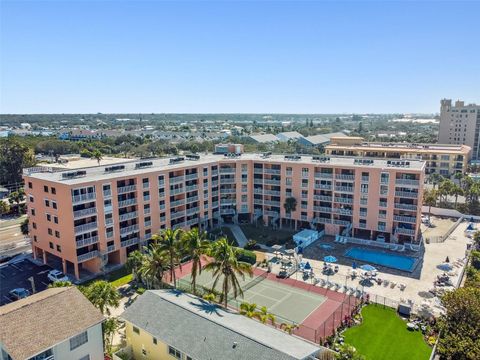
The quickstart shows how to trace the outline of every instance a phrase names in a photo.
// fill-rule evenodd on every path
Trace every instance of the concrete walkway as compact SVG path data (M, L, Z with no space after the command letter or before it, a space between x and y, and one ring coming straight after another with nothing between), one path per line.
M239 248L243 248L247 245L248 240L243 232L239 226L235 224L224 224L223 226L230 228L230 229L238 244Z

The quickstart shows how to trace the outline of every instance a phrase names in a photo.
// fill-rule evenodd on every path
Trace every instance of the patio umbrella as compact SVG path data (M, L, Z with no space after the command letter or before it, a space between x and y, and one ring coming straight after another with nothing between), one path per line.
M361 269L368 272L371 271L377 271L377 270L374 266L367 264L360 266L360 270Z
M449 263L443 263L438 266L439 269L446 271L448 271L452 270L453 266Z
M337 262L337 258L331 255L327 256L325 256L323 260L328 263L333 263Z
M311 268L311 266L309 262L307 262L304 267L305 270L310 270Z

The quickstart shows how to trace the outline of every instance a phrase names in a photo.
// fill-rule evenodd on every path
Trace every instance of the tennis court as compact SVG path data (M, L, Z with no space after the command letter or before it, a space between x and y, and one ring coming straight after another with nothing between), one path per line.
M267 279L266 274L251 278L247 276L244 280L239 277L239 281L244 293L244 298L240 297L236 300L231 298L228 303L237 309L242 302L255 303L259 307L266 306L269 312L276 316L278 322L288 322L300 324L322 304L327 299L324 296ZM214 281L212 277L212 273L204 271L197 278L197 285L211 290ZM181 279L180 283L184 285L189 285L191 280L190 274ZM216 290L221 290L222 279L217 283Z

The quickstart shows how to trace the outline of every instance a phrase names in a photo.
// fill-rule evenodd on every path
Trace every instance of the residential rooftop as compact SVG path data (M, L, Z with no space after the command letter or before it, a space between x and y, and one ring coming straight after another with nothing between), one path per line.
M325 350L313 344L274 328L207 302L190 294L169 290L151 290L146 292L135 301L122 315L124 319L162 341L198 360L223 360L227 359L246 360L256 359L269 360L284 360L305 359Z
M103 314L91 304L89 300L75 287L65 287L61 288L52 288L0 307L0 342L13 360L27 359L72 337L99 323L103 322L104 318Z
M106 170L109 166L102 165L75 170L85 172L80 176L65 179L64 175L68 171L59 171L59 169L52 169L52 171L47 171L43 168L24 169L24 175L43 180L63 183L68 184L78 184L90 181L106 180L118 177L125 177L134 176L156 172L163 170L171 171L186 168L192 166L198 166L218 163L220 165L223 163L227 164L238 161L257 161L267 164L296 164L294 163L308 164L327 167L329 166L349 168L363 168L368 167L385 169L390 168L402 168L406 170L422 170L425 166L425 162L420 160L411 160L400 162L384 159L361 159L357 157L300 155L283 155L273 154L266 156L262 154L245 153L236 157L227 157L221 154L206 154L198 155L198 159L194 160L189 160L185 157L158 158L135 160L128 160L124 162L115 164L114 166L124 166L118 170L109 172ZM171 159L177 159L184 158L182 161L171 163ZM148 166L139 167L139 164L148 164Z
M360 147L378 151L389 150L395 150L413 152L419 152L423 153L428 152L440 152L460 154L468 152L472 149L466 145L444 144L424 144L400 143L378 142L365 142L361 137L347 137L342 139L334 137L331 144L327 145L328 148L333 148L337 147L342 148L349 148L356 149ZM358 143L350 144L341 142L341 140L358 140ZM338 144L335 140L339 140Z

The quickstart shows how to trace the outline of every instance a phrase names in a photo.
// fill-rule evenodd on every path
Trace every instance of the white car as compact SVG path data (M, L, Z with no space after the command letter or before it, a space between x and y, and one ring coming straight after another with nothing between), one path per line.
M62 282L66 281L70 281L69 277L58 270L50 270L47 276L50 281L55 282L61 281Z

